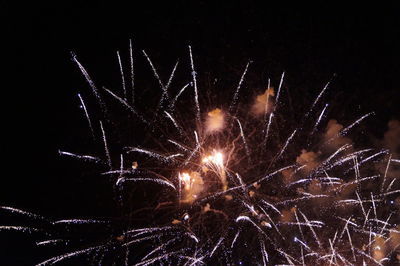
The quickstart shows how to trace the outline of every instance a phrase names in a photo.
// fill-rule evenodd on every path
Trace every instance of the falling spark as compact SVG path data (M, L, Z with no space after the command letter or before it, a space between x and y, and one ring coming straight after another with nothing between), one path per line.
M193 59L192 50L191 46L189 46L190 61L191 65L193 83L194 91L194 97L196 108L196 119L199 124L200 122L200 108L198 96L197 80L196 79L197 73L195 72Z
M95 138L95 136L91 121L85 104L80 94L78 94L78 96L80 100L82 106L85 113L86 118L88 122L89 128L90 128L93 139Z
M112 168L111 159L109 151L107 142L105 133L102 122L100 120L100 125L102 133L104 145L104 147L107 159L108 165L110 169Z
M244 80L244 78L248 70L248 68L251 62L249 61L246 66L243 72L238 85L234 94L231 104L229 108L229 112L232 112L237 102L240 89L242 84Z
M121 79L122 84L122 88L124 95L124 100L127 101L127 94L125 80L122 64L120 54L118 50L117 52L117 56L120 69Z

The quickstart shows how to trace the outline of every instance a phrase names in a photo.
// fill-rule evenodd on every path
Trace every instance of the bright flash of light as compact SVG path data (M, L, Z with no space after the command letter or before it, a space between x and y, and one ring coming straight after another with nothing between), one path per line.
M183 172L178 174L179 183L183 185L183 187L184 201L189 202L191 202L197 198L200 192L201 193L202 192L204 183L202 178L199 173L195 172ZM180 188L180 192L181 194L181 190Z
M228 186L226 177L226 173L224 163L224 158L223 153L219 151L213 150L213 152L209 155L202 157L202 162L206 167L202 169L206 172L209 168L215 172L218 176L223 186L223 190L225 191L226 190Z
M217 167L222 168L224 167L224 158L222 153L214 150L212 154L204 157L203 156L202 163L208 165L213 165Z
M191 177L187 172L182 172L184 173L179 173L179 179L182 183L184 185L184 189L186 190L190 190L192 186L193 179Z

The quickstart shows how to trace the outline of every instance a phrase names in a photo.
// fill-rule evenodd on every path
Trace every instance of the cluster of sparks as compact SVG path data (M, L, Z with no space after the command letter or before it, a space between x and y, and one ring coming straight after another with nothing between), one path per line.
M153 191L143 199L146 215L139 210L134 210L134 220L131 212L120 214L127 222L114 227L113 222L102 219L65 219L56 221L12 207L2 206L1 210L8 211L47 223L46 227L28 226L0 226L0 230L14 230L34 234L41 238L37 245L75 245L68 234L60 234L59 224L65 229L86 225L105 226L109 234L95 244L80 242L81 248L47 259L38 265L48 265L69 259L85 257L102 263L111 260L116 264L137 265L311 265L383 265L397 263L400 259L399 195L400 191L398 179L387 173L400 163L388 149L356 149L347 135L354 127L372 114L363 115L345 128L334 120L327 121L328 104L321 103L329 82L312 103L297 126L285 130L280 127L280 106L283 96L283 74L276 91L268 81L265 92L255 97L253 103L240 105L241 93L250 62L245 67L238 84L226 106L202 105L192 52L189 46L190 81L178 89L176 95L171 97L173 80L178 67L176 62L167 82L163 81L147 53L142 51L161 89L161 96L157 107L148 112L141 111L135 100L135 81L133 49L130 44L130 84L128 84L120 55L117 53L122 83L122 95L103 87L101 91L74 54L73 59L88 82L104 118L98 125L101 138L97 139L96 127L82 96L78 95L93 138L100 141L105 151L102 156L84 155L60 150L60 155L71 157L108 168L100 174L111 178L116 187L121 205L136 206L127 200L132 186ZM152 149L144 148L139 139L131 147L129 142L121 152L114 150L107 131L110 110L103 93L126 109L152 140ZM191 95L188 100L180 102L185 93ZM114 166L117 159L120 163L118 167Z

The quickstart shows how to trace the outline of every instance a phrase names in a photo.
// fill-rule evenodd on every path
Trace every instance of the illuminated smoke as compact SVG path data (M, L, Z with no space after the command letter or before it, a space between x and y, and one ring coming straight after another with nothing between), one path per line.
M256 96L252 109L253 114L258 115L263 115L272 111L274 105L273 98L275 95L274 89L272 88L267 88L263 94L259 95Z
M224 122L225 124L224 118L224 114L222 110L218 108L217 108L209 112L208 113L206 119L206 131L208 134L215 133L221 131L224 127Z

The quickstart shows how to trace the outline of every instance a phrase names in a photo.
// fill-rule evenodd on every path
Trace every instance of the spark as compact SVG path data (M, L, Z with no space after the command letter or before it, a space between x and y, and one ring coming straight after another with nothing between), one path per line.
M277 160L282 156L292 139L295 135L297 131L297 130L298 129L294 130L292 134L289 137L281 150L277 156Z
M126 102L127 98L127 93L126 89L125 80L122 64L120 54L118 50L117 52L117 56L120 69L121 79L122 84L122 88L124 95L124 99Z
M126 108L139 118L143 123L148 124L144 117L139 114L138 114L136 110L131 106L123 99L118 96L108 89L104 87L103 88L104 90L117 100Z
M374 115L374 112L371 112L363 116L357 120L347 127L343 129L340 133L342 135L346 135L350 130L351 129L356 125L360 123L366 118L372 115Z
M242 84L244 80L244 78L248 70L248 68L251 62L249 61L246 65L246 66L239 81L238 85L234 94L231 104L229 108L229 112L233 112L233 108L234 108L237 102L240 89Z
M46 218L42 216L29 212L19 209L7 206L0 206L0 209L6 210L11 212L26 216L30 218L42 220L46 220Z
M276 99L276 103L278 104L279 102L281 91L282 85L284 80L285 72L283 72L281 76L280 82L278 88Z
M134 105L135 101L135 76L134 67L133 50L132 41L130 38L129 42L129 46L130 64L130 68L131 80L132 98L132 105Z
M329 81L324 87L314 101L310 109L306 114L305 116L308 117L309 113L311 113L314 108L327 89L328 88L331 81Z
M109 151L106 137L102 122L100 120L100 125L102 133L104 146L105 151L107 159L107 161L109 168L113 168L112 167L111 159Z
M315 134L314 133L317 129L317 128L321 121L323 117L328 106L328 104L326 104L324 108L321 112L319 116L317 121L316 122L312 131L311 134Z
M170 182L162 179L152 178L127 178L123 179L123 182L130 182L128 181L137 182L142 181L149 182L153 182L162 185L166 185L176 190L176 187Z
M72 59L78 66L85 78L89 85L92 90L92 91L99 103L104 113L106 113L106 110L105 105L94 82L93 81L86 70L78 60L76 54L72 52L71 51Z
M171 110L172 109L174 108L177 101L180 96L190 84L189 82L188 84L187 84L184 86L182 88L173 99L170 105Z
M196 119L199 124L200 122L200 108L198 96L197 80L196 79L197 73L195 72L193 59L192 50L191 46L189 46L190 61L191 65L193 83L194 91L194 97L196 108Z
M73 153L59 150L59 155L62 155L71 157L86 161L101 162L102 160L100 158L92 156L86 155L80 155Z
M236 118L236 120L239 126L240 130L240 134L242 138L243 143L245 147L246 153L249 160L250 160L250 153L249 148L248 146L244 135L242 126L239 120L239 119Z
M94 132L88 111L84 102L80 94L78 94L78 96L80 100L82 106L85 113L86 118L88 122L89 128L90 128L93 139L95 138Z
M383 192L385 183L386 183L386 179L387 175L391 160L392 156L392 154L390 154L385 170L384 176L381 186L381 192Z

